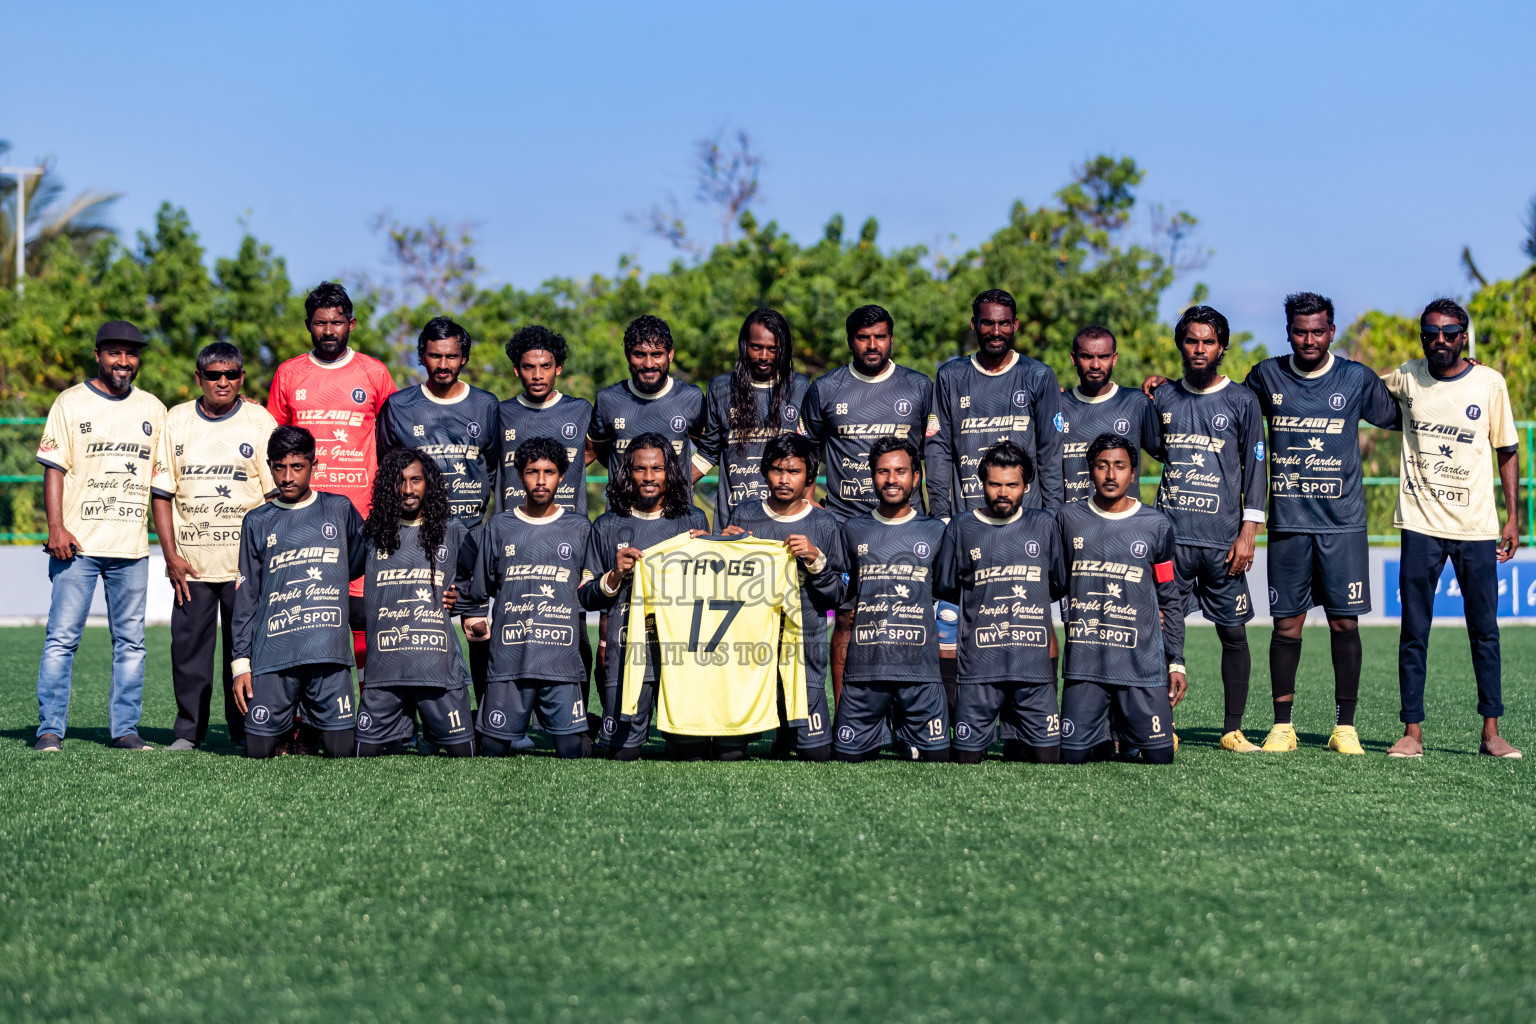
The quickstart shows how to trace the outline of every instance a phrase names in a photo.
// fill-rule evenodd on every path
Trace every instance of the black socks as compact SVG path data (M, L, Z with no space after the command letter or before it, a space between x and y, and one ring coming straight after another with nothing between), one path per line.
M1276 724L1287 724L1291 722L1296 679L1301 650L1301 638L1289 638L1275 632L1271 637L1269 655L1273 702Z
M1358 696L1363 655L1361 641L1358 630L1335 630L1330 632L1331 655L1335 674L1335 688L1337 715L1337 724L1343 726L1353 726Z
M1216 630L1222 646L1221 671L1224 694L1224 733L1239 729L1248 697L1251 668L1251 659L1246 637L1246 629L1244 625L1228 626L1217 625Z

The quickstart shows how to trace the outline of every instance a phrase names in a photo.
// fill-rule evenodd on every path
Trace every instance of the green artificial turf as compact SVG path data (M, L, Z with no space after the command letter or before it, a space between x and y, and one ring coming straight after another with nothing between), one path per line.
M542 754L504 762L401 756L354 763L292 757L255 765L233 756L220 726L206 751L126 753L104 749L110 645L105 630L89 629L77 665L73 724L62 755L32 754L39 629L0 632L0 1015L7 1019L271 1020L1126 1021L1524 1021L1536 1018L1536 766L1476 758L1477 724L1464 630L1438 628L1432 640L1427 755L1419 763L1382 756L1396 734L1396 630L1368 629L1360 725L1369 757L1349 759L1321 750L1333 715L1326 634L1308 631L1296 717L1304 746L1296 755L1239 757L1214 750L1220 719L1217 640L1210 629L1191 630L1191 698L1176 714L1184 744L1173 767L866 764L560 763ZM1506 734L1536 749L1536 630L1505 630ZM151 630L144 736L159 745L171 740L168 630ZM1257 740L1269 723L1265 628L1257 628L1249 732Z

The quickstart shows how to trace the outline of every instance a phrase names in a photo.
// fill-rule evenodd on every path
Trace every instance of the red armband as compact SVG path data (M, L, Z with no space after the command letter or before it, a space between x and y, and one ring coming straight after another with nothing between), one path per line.
M1154 563L1154 567L1155 578L1158 583L1169 583L1174 581L1175 576L1173 563L1172 560Z

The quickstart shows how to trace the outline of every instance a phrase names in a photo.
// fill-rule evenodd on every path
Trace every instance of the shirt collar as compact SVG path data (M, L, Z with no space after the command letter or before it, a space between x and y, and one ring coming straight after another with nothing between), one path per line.
M518 403L526 408L534 410L541 410L550 408L557 404L563 396L558 390L553 390L543 402L534 402L521 393L515 396Z
M1015 350L1010 350L1007 360L1003 366L995 371L990 371L984 368L980 362L978 354L974 354L970 357L973 365L978 371L988 376L1001 376L1013 368L1019 362L1019 353Z
M1116 395L1119 389L1119 384L1111 382L1109 388L1101 395L1094 397L1085 396L1077 385L1072 390L1077 400L1085 404L1097 404L1108 401Z
M563 506L556 506L553 514L540 518L531 517L519 506L512 510L519 519L528 524L541 526L550 524L556 521L563 515L565 510Z
M878 383L889 379L894 373L896 366L893 360L887 363L886 369L879 374L873 376L867 375L858 370L856 366L850 363L849 366L852 376L857 380L864 383Z
M1304 379L1314 379L1326 375L1332 368L1334 364L1334 354L1330 351L1327 355L1325 361L1314 371L1304 371L1297 366L1294 355L1286 357L1289 368L1296 375Z
M897 518L889 518L882 515L877 509L872 511L873 518L878 522L884 525L897 525L905 523L914 518L917 514L916 508L909 508L907 514Z

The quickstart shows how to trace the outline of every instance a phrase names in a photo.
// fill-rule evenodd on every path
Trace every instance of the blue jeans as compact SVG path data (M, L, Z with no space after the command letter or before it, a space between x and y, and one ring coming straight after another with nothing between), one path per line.
M104 584L113 649L113 665L109 717L111 739L135 733L141 717L145 658L145 613L149 558L96 558L82 554L66 561L50 557L49 574L52 585L50 614L37 680L40 725L39 734L52 733L63 738L67 724L73 662L93 598L98 577Z

